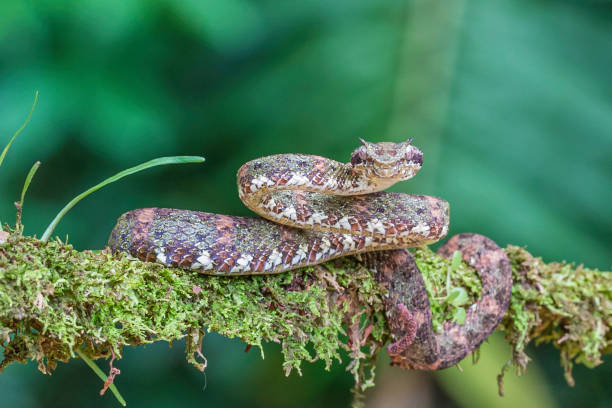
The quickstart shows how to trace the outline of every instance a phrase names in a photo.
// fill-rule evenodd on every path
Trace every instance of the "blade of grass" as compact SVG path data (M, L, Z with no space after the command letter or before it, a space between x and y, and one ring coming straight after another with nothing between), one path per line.
M199 156L172 156L154 159L131 168L122 171L94 186L72 199L56 216L47 228L41 238L43 242L47 241L59 222L65 214L81 200L90 194L109 184L134 173L156 166L171 164L194 163L202 163L205 159Z
M94 361L87 356L78 348L76 348L75 351L79 356L96 374L103 382L106 382L107 377L101 369L96 365ZM110 384L109 388L120 404L125 407L126 406L126 402L123 398L114 384Z
M25 195L34 176L41 164L41 162L37 161L32 167L27 175L24 185L22 189L20 200L20 204L23 205L24 201Z
M0 155L0 167L10 147L15 139L23 130L29 122L32 116L34 110L37 104L38 96L39 95L38 91L35 91L34 100L27 117L23 123L14 134Z
M22 225L21 219L22 215L23 206L25 195L34 176L41 164L41 161L36 161L30 170L27 175L23 186L19 203L17 205L17 214L16 229L19 230Z

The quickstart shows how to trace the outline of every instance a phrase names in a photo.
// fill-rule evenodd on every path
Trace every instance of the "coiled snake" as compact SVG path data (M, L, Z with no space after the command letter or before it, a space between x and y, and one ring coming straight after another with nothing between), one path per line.
M406 248L436 242L448 233L449 207L447 201L429 196L380 192L398 181L412 178L421 167L423 156L421 151L409 141L400 144L386 142L374 144L363 141L352 154L350 163L342 163L319 156L296 154L282 154L260 158L247 162L238 170L238 192L244 204L264 218L250 218L174 209L149 208L130 211L120 217L108 241L112 250L127 252L142 260L156 261L168 266L191 269L205 274L236 275L278 273L344 256L359 254L360 260L389 291L384 301L387 320L394 341L386 348L395 365L416 369L439 369L454 365L481 344L497 326L507 309L511 292L511 268L505 253L490 239L476 234L460 234L451 239L437 251L443 256L450 257L456 249L461 251L463 259L475 268L482 281L482 295L467 311L464 325L445 321L440 333L434 332L428 298L423 280L410 253Z

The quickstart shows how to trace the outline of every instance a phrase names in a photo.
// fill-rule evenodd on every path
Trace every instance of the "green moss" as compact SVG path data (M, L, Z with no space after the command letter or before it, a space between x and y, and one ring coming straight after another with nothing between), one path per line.
M113 256L108 251L78 251L60 241L44 242L12 233L5 244L0 244L0 336L5 351L0 370L16 361L36 360L42 372L49 373L59 361L68 361L79 347L91 358L107 357L112 353L120 359L123 347L187 338L186 360L203 371L207 361L200 351L205 328L228 337L238 337L248 344L260 347L266 341L281 342L285 373L300 372L302 361L323 360L327 368L340 359L340 351L345 349L351 360L346 367L354 377L356 394L373 385L375 360L389 337L382 301L384 291L367 270L349 258L284 274L234 277L206 276L131 259L124 255ZM514 363L523 371L528 361L523 349L532 340L553 342L560 350L569 381L573 361L592 366L600 363L601 354L610 351L611 300L612 284L609 274L565 264L545 264L518 247L508 247L507 252L513 264L514 286L510 309L502 324L514 349ZM461 321L462 311L478 297L480 282L475 273L455 256L452 260L443 259L424 246L415 250L415 259L425 278L436 326L446 319Z
M383 290L367 271L349 260L338 261L325 267L307 268L288 274L250 276L234 278L197 275L191 272L133 260L124 255L113 256L107 252L78 251L58 241L44 243L33 238L12 236L0 249L0 332L4 340L4 357L0 369L15 361L36 360L44 373L55 367L57 361L66 361L75 356L75 347L83 347L92 358L108 356L111 350L120 358L124 346L135 346L156 341L172 341L188 336L187 359L199 369L204 369L205 361L199 350L205 328L228 337L238 337L250 345L259 346L265 341L281 342L285 360L284 369L287 374L295 370L299 373L302 361L323 360L328 369L334 360L340 361L340 349L346 349L353 359L352 370L359 387L368 382L362 367L373 354L367 350L380 348L387 335L381 300ZM361 326L342 341L338 334L357 315ZM369 326L374 327L367 339L363 338ZM347 344L360 344L364 345L355 349Z
M415 260L424 278L432 312L434 329L440 332L443 321L454 320L461 325L461 316L465 316L465 307L473 303L478 299L481 288L481 283L474 270L461 261L460 252L456 252L452 259L441 258L427 247L418 247L415 252Z
M511 300L510 309L501 325L505 331L507 339L513 347L513 361L519 374L525 370L529 358L524 351L530 341L535 340L537 344L549 342L560 351L562 363L567 381L572 386L574 382L571 373L574 362L591 367L601 364L601 355L612 352L612 274L567 263L544 263L541 258L534 257L524 249L516 246L508 246L506 252L511 261L513 270L513 294Z

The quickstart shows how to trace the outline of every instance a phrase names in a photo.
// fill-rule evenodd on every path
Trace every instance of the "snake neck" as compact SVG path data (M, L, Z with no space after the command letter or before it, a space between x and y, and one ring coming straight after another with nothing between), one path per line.
M332 193L336 195L356 195L367 194L384 190L400 180L391 178L385 179L361 172L356 172L350 163L343 163L319 156L298 154L280 154L259 158L245 163L238 171L237 178L239 195L250 201L254 201L250 197L256 197L271 191L284 190L299 190L326 193Z
M239 197L248 208L266 218L271 218L267 212L261 210L261 202L265 201L265 197L273 195L278 192L289 191L309 192L339 196L350 196L368 194L381 191L396 183L396 179L383 179L355 171L350 163L342 163L320 156L296 154L281 154L256 159L246 163L238 170L237 179Z
M448 225L448 203L435 197L379 192L397 180L370 177L354 171L351 165L316 156L289 154L269 156L251 161L242 166L238 172L238 184L239 196L246 206L259 215L274 222L292 227L390 240L394 247L413 246L437 241L446 234Z

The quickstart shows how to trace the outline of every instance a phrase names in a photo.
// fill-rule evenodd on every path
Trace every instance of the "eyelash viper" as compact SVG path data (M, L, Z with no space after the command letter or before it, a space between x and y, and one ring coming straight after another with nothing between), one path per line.
M159 262L167 266L191 269L205 274L232 275L279 273L345 256L356 255L389 291L384 301L388 323L393 339L387 350L394 365L414 369L440 369L454 365L480 345L497 326L507 310L512 288L510 263L504 252L491 239L475 234L461 234L452 238L439 249L439 255L450 257L456 249L461 251L463 260L475 268L482 281L481 298L468 308L464 324L445 322L440 333L434 332L428 297L422 277L407 248L436 242L448 234L449 204L436 196L381 192L396 182L410 178L421 168L423 155L410 141L398 144L386 142L376 144L365 142L353 152L349 164L318 156L297 154L282 154L260 158L247 162L238 170L238 190L241 201L264 218L241 217L174 209L148 208L130 211L120 217L108 240L112 251L124 251L142 260Z

